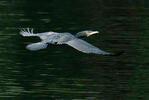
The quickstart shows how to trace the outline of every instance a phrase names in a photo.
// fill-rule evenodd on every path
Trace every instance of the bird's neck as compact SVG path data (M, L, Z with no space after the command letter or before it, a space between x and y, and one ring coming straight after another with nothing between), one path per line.
M78 34L78 32L75 36L75 37L80 38L85 38L86 36L82 34Z
M85 38L87 36L75 36L78 38Z

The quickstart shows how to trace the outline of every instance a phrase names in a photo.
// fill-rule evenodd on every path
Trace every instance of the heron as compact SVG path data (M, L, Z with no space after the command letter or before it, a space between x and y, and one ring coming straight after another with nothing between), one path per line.
M41 41L36 43L32 43L26 46L26 49L33 51L44 49L46 49L49 43L50 44L59 45L66 44L74 48L75 49L84 53L89 53L105 55L118 55L122 53L112 53L102 50L97 47L96 47L89 43L79 38L82 37L88 37L94 34L100 33L98 32L100 31L95 31L87 30L79 32L75 35L70 34L72 33L64 32L62 33L50 31L51 32L35 33L33 31L33 29L26 28L28 29L22 29L20 32L21 35L25 37L38 37L42 40Z

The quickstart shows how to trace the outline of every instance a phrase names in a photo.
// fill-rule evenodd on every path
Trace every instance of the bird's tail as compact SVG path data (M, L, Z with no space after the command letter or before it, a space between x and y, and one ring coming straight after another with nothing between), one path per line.
M40 42L36 43L33 43L26 46L26 49L33 51L39 50L47 48L48 44Z
M34 34L33 31L33 29L32 29L26 28L28 29L22 29L20 32L21 35L25 37L34 36L38 36L38 34Z

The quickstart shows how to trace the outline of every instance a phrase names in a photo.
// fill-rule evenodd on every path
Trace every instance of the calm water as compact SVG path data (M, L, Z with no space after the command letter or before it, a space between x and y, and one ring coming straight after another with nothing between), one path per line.
M0 0L0 100L149 100L149 95L148 97L149 89L149 52L148 54L149 46L148 47L149 40L149 0L143 0L103 0ZM80 31L89 29L94 30L99 30L100 34L95 35L85 39L87 41L98 47L110 52L125 51L125 54L118 57L111 57L99 55L82 53L68 46L52 46L44 50L31 52L25 49L25 46L30 43L41 41L37 38L24 38L19 35L19 29L29 27L34 28L34 32L56 31L59 32L70 32L74 34Z

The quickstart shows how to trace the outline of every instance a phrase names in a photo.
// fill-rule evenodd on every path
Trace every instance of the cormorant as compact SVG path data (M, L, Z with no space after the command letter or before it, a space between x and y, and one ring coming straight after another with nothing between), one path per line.
M90 53L106 55L118 55L122 53L117 53L117 54L104 51L96 47L81 39L78 38L81 37L85 36L87 37L94 34L99 33L98 31L84 31L78 32L75 36L67 32L61 33L55 32L49 31L51 32L38 33L34 34L33 31L33 29L30 30L29 28L25 29L22 29L20 32L21 35L25 37L35 36L36 37L40 37L41 41L42 42L33 43L26 46L26 49L31 50L33 51L47 48L48 44L60 45L61 44L66 44L82 52L86 53Z

